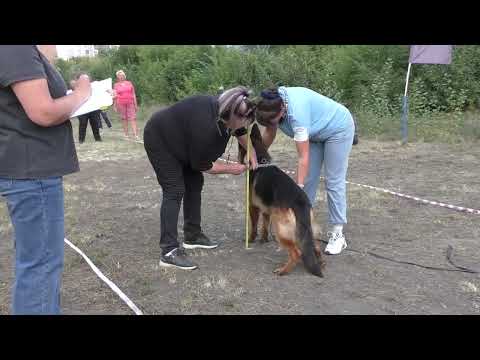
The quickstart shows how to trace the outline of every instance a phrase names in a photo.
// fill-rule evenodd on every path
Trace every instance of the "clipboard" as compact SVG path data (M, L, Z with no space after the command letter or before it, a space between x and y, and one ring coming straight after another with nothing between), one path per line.
M95 81L91 83L92 91L91 95L88 100L70 115L70 118L76 117L90 112L111 106L113 104L112 89L112 77L104 80L99 81ZM73 91L67 91L67 95Z

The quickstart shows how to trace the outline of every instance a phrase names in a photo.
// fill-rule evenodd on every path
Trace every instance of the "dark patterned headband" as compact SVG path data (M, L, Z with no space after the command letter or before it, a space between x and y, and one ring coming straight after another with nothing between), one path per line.
M265 90L261 92L260 96L265 99L272 100L274 100L280 98L280 96L278 92L273 92L269 90Z

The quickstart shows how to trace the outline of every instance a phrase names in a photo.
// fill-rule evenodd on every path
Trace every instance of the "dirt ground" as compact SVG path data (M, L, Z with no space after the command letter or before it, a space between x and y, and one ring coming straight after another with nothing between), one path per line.
M66 237L77 246L146 314L480 314L480 275L457 272L436 271L384 260L368 255L367 251L399 260L431 266L450 268L445 255L448 244L453 246L455 263L480 270L480 217L422 204L352 185L348 186L349 222L345 230L349 248L339 256L327 256L325 278L318 278L307 273L302 263L288 276L278 277L272 271L286 260L286 253L278 248L274 240L266 244L254 243L249 251L245 249L244 194L245 176L206 175L203 195L202 218L205 233L221 243L215 250L188 250L200 268L192 272L159 268L159 216L161 191L141 144L126 141L121 138L120 124L114 122L115 131L103 129L103 143L94 143L89 129L86 142L77 148L81 164L81 172L65 177ZM360 144L352 149L348 180L462 206L480 209L480 147L476 144L449 145L417 143L402 147L398 143L361 140ZM82 258L66 245L62 296L64 314L134 314L113 291L98 278ZM12 231L5 204L0 201L0 314L9 314L13 266ZM275 164L294 171L296 162L294 144L281 137L272 148ZM320 224L326 224L326 203L322 183L315 208ZM231 149L231 158L236 159L236 143ZM182 238L182 216L178 230Z

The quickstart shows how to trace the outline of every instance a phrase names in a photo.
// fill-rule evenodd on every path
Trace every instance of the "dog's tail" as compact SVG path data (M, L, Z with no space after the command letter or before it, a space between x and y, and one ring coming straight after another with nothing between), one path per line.
M302 259L308 271L317 276L323 277L321 263L316 254L314 244L310 213L311 208L298 198L292 209L294 211L296 219L296 235L301 245Z

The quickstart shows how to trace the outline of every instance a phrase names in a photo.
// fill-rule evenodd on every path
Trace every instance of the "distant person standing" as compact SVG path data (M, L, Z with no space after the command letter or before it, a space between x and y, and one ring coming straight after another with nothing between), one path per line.
M102 141L99 129L100 123L101 123L100 110L96 110L91 112L78 116L79 122L79 143L82 144L84 143L86 135L86 130L89 122L95 141ZM72 80L70 83L70 87L74 90L76 86L76 80Z
M111 122L106 111L107 108L101 108L100 111L101 118L103 118L103 119L107 125L108 128L111 128L112 126ZM103 129L103 126L102 121L100 121L99 126L100 129Z
M122 119L124 132L124 136L128 139L128 123L130 122L135 139L139 140L136 119L136 113L138 108L134 85L130 81L126 80L126 76L124 70L117 70L116 75L117 81L114 85L114 110L119 113Z

